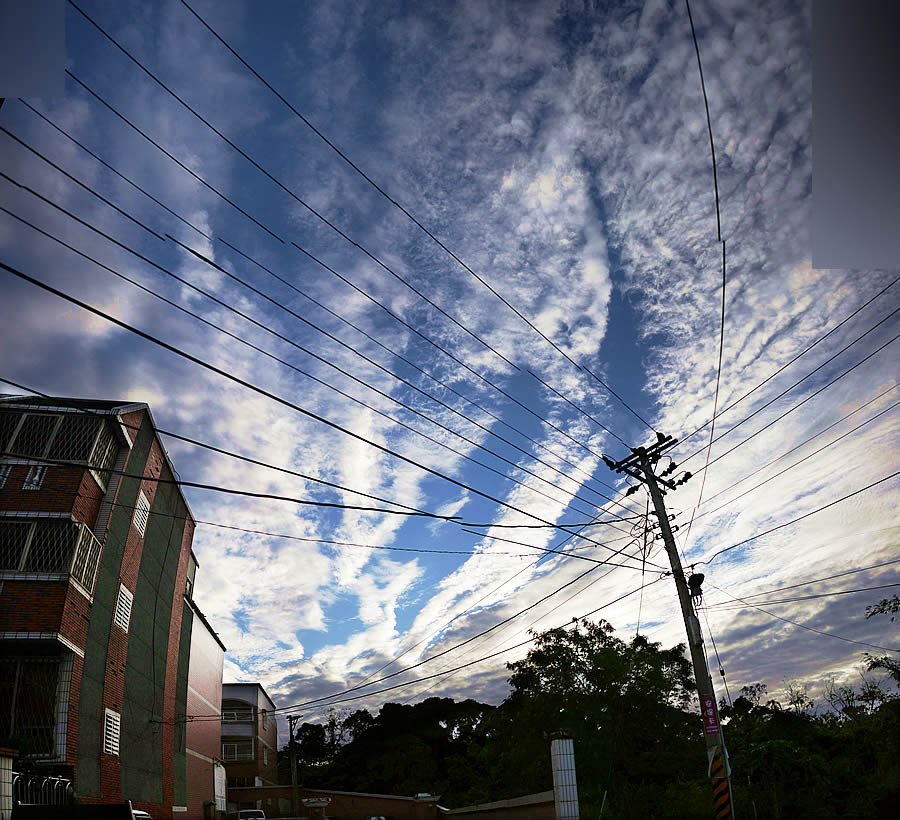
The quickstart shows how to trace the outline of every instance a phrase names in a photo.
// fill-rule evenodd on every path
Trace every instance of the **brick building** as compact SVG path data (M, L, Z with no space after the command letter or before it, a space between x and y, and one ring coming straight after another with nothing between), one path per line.
M202 620L189 603L194 567L191 550L194 522L146 404L33 397L0 397L0 745L11 746L46 770L72 778L80 803L130 800L159 819L182 815L187 804L186 725L180 718L187 714L192 631Z
M229 809L258 808L254 803L243 805L231 798L232 787L271 786L277 782L277 728L274 713L275 705L260 683L225 683L222 688L222 759L225 765L229 790Z

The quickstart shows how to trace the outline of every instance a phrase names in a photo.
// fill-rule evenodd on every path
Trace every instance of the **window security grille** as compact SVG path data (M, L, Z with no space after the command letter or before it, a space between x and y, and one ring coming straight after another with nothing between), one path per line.
M63 519L48 519L30 520L0 518L0 572L11 572L69 574L91 594L101 551L101 544L85 526Z
M148 522L150 509L150 502L142 489L139 493L135 508L133 520L134 525L142 537L145 535L146 527Z
M119 756L121 715L111 709L105 709L104 720L104 730L103 751L107 754Z
M114 623L122 629L126 633L128 632L133 603L133 594L125 586L120 584L114 617Z
M58 692L68 693L68 678L60 679L60 673L66 669L60 657L1 657L0 662L0 705L0 737L18 737L27 756L45 758L55 756L59 741L57 700Z
M33 465L29 467L23 486L23 490L39 490L42 484L47 471L47 466Z
M267 766L269 762L268 757L268 749L265 747L263 747L263 766Z
M5 486L6 482L9 477L12 470L12 464L0 464L0 490Z
M224 762L247 761L251 761L255 759L254 754L254 743L253 739L246 739L227 742L222 742L222 758Z
M251 707L223 707L221 715L222 722L227 723L252 723L255 719L255 710Z
M109 420L95 415L76 413L63 414L25 413L3 410L0 414L0 450L15 456L44 458L90 464L105 487L108 477L106 470L111 468L115 460L119 445Z

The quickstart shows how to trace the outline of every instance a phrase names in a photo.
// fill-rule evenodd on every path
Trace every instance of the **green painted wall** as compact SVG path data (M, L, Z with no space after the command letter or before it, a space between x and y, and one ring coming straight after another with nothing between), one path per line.
M174 804L182 806L187 804L186 755L186 709L191 640L194 615L189 606L184 605L179 650L176 690L174 764Z
M112 515L98 570L85 650L84 667L79 705L78 759L76 770L77 793L89 796L100 796L100 757L102 742L104 712L102 702L105 670L112 617L119 586L118 576L134 506L140 486L139 479L123 478ZM153 433L149 420L145 417L128 462L128 472L139 473L144 470L153 440Z
M175 484L159 484L153 503L145 537L134 601L125 676L125 701L122 720L121 782L123 799L163 803L163 730L165 681L167 670L169 632L174 600L181 604L183 591L175 588L186 511ZM169 480L173 477L164 464L161 477Z

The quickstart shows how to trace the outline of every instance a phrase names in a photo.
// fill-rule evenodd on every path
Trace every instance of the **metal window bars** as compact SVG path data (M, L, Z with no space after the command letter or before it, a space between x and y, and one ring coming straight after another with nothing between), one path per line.
M255 710L251 707L245 708L222 708L221 717L223 723L251 723L255 722Z
M113 466L120 445L108 418L77 413L55 414L1 410L0 415L0 451L10 456L25 458L42 458L88 464L105 489L108 478L107 471Z
M247 739L227 742L222 741L222 758L224 762L252 761L255 759L254 750L254 743L253 739Z
M56 758L65 746L65 723L60 728L60 703L67 701L72 668L61 655L50 656L0 657L0 701L3 705L0 711L0 736L14 738L23 757Z
M65 519L41 519L33 520L11 519L0 519L0 572L63 574L69 575L90 594L93 588L101 551L101 544L84 524Z

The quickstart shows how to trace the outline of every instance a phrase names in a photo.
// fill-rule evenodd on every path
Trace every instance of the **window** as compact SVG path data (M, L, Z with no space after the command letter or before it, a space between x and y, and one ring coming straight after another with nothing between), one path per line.
M264 745L263 750L263 765L267 766L269 762L268 757L268 749Z
M39 490L41 486L47 471L47 467L42 465L33 465L29 467L23 486L23 490Z
M6 482L9 477L12 470L12 464L0 464L0 490L5 486Z
M86 527L66 519L45 519L33 520L13 519L0 517L0 572L14 572L70 574L88 593L92 592L101 550L101 544Z
M103 749L104 753L119 756L120 728L121 717L119 713L109 709L105 709L104 726Z
M60 418L58 415L28 413L23 415L11 413L12 417L3 426L12 429L11 438L6 444L5 448L10 454L22 457L41 457L45 456L55 435ZM17 416L21 418L20 422Z
M133 593L127 589L124 585L120 584L114 617L114 623L122 629L126 634L128 631L133 602Z
M224 762L245 761L251 761L255 759L254 750L254 741L251 737L244 739L237 739L222 742L222 758Z
M268 710L262 710L262 729L266 729L268 725Z
M70 667L65 664L60 656L31 656L22 657L0 657L0 730L0 737L19 737L29 757L52 758L65 744L65 723L60 720L59 707L68 700Z
M146 527L148 522L150 509L150 502L142 489L139 493L135 508L133 522L135 527L142 537L145 535Z

